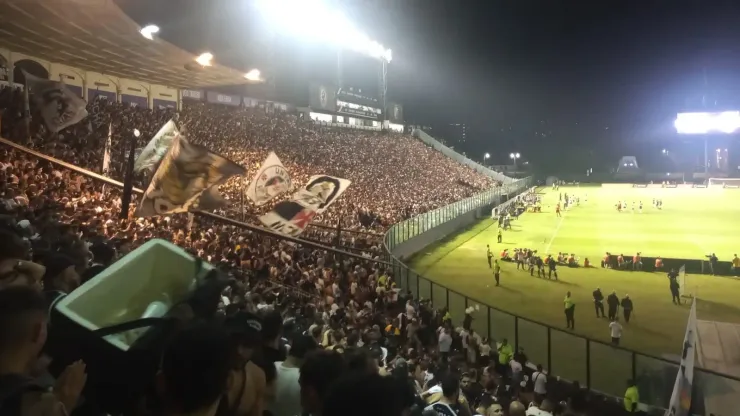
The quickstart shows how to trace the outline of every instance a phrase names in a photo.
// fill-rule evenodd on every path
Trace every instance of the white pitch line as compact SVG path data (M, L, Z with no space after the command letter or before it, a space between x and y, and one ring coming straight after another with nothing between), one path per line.
M561 227L563 222L565 218L565 210L563 210L563 213L558 223L545 250L545 255L550 254L549 251L551 247L552 243L557 235L558 232Z

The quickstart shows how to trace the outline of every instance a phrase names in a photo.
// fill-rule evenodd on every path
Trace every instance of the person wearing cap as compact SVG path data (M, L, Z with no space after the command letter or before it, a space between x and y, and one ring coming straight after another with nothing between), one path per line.
M264 395L267 385L265 373L261 368L251 361L255 351L261 346L262 342L261 332L262 324L258 316L248 312L240 311L224 320L224 324L228 331L236 352L227 385L226 406L229 414L250 415L261 416L264 408Z
M46 269L43 278L43 283L45 291L57 291L69 294L80 285L80 277L76 270L74 261L69 257L65 255L56 253L52 253L44 258L42 262Z

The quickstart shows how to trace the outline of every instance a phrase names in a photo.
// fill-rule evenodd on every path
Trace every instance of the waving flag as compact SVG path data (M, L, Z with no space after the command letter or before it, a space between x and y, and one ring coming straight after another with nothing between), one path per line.
M24 71L23 72L26 82L26 86L33 95L33 98L49 130L55 133L63 129L79 122L87 116L86 103L84 100L68 89L62 82L39 78Z
M259 218L265 227L279 233L296 237L302 233L315 216L325 211L350 185L352 181L325 175L312 176L307 185L293 194L290 200L278 203L272 210Z
M206 210L216 209L227 203L220 196L216 187L232 176L245 174L245 169L233 162L202 147L190 143L181 136L177 136L159 165L134 215L142 217L187 212L196 208Z
M164 156L176 138L181 135L173 120L169 120L155 135L145 147L135 161L134 172L140 172L147 169L154 170L159 162Z
M291 183L291 179L289 174L275 153L271 152L260 167L246 191L247 197L251 200L258 206L262 205L277 196L290 189Z
M109 171L111 159L112 135L112 123L109 123L108 131L108 135L106 141L104 150L103 161L102 173L107 176Z
M669 406L665 414L667 416L688 416L690 411L692 399L692 390L696 349L697 333L696 299L693 299L684 340L679 370L674 384L674 388L670 399Z

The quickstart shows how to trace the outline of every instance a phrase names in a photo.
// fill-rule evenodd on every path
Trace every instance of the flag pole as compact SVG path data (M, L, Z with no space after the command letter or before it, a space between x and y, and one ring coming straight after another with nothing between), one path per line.
M119 218L122 219L127 219L132 196L133 182L135 159L135 150L137 142L137 139L140 134L138 129L134 129L130 134L129 143L129 149L128 162L126 167L122 199L121 210Z
M242 176L242 182L241 203L241 212L242 222L246 222L245 195L247 188L246 180L246 176Z

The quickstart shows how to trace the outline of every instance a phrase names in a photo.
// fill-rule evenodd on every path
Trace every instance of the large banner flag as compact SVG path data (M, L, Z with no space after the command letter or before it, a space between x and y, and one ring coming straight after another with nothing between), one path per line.
M271 152L262 164L252 180L246 192L247 197L254 202L256 206L261 206L273 198L289 190L291 185L291 179L289 174L275 153Z
M274 231L295 237L301 234L316 215L326 210L347 188L352 182L348 180L324 175L312 176L306 186L293 194L290 200L278 203L272 210L259 218L265 227Z
M112 123L109 123L108 133L105 145L104 153L103 158L103 162L102 173L107 176L109 171L111 159L112 135Z
M245 169L235 163L200 146L192 144L182 137L177 136L159 165L134 215L141 217L187 212L196 208L206 210L216 209L224 205L226 201L218 194L217 185L224 183L230 176L246 174Z
M315 175L310 178L305 188L305 190L317 196L323 201L320 205L317 211L318 215L322 213L348 188L352 181L325 175Z
M26 86L30 91L49 130L54 133L79 122L87 116L86 102L69 89L61 82L40 78L23 71L26 82Z
M170 120L165 124L160 129L144 148L136 159L134 167L134 172L140 172L147 169L154 170L159 162L163 158L174 141L180 134L173 120Z
M697 338L696 299L694 299L692 303L683 344L680 366L674 386L666 416L688 416L692 400L692 391L694 370L695 350Z

